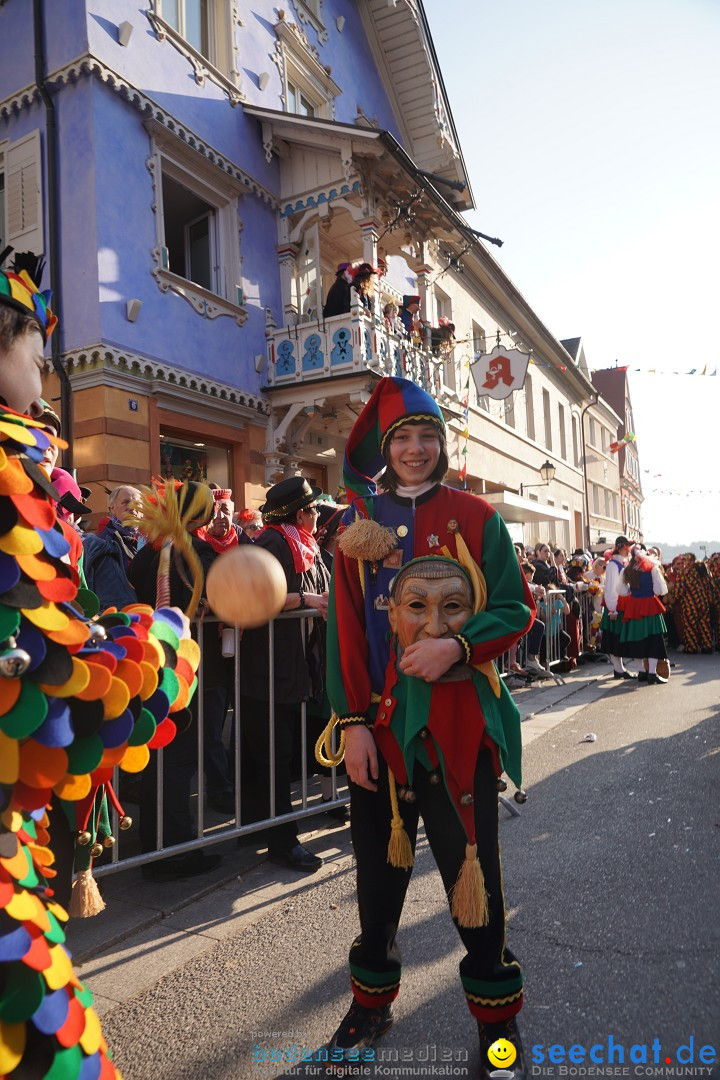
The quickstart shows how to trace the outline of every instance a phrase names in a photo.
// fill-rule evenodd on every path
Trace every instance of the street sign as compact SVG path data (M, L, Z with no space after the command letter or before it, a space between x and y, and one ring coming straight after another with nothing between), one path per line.
M491 397L497 400L505 399L513 392L522 388L526 376L530 355L515 349L508 350L497 345L489 354L482 355L472 362L470 366L478 395Z

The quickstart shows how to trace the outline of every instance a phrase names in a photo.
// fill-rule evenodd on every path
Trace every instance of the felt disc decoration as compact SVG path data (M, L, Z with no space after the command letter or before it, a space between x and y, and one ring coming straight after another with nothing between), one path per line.
M166 746L177 732L168 712L177 707L183 716L195 686L199 655L186 616L170 607L156 612L140 604L96 618L105 630L105 641L90 630L99 606L96 596L87 592L78 615L78 571L63 561L71 548L55 518L54 490L38 462L52 437L27 416L0 409L0 645L12 637L31 660L23 674L0 681L0 1077L42 1076L49 1080L117 1080L88 990L77 980L65 942L66 912L50 898L56 876L46 809L52 797L79 805L68 812L72 821L103 806L104 788L118 765L127 772L140 772L150 761L149 745ZM11 275L0 270L0 304Z

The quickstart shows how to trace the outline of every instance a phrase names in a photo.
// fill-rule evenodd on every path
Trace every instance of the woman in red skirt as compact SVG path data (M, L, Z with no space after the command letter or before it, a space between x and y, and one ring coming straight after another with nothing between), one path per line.
M632 548L630 561L620 576L617 606L623 617L620 632L622 655L635 657L647 661L647 672L641 671L638 676L639 680L645 680L650 685L668 682L666 678L657 674L658 660L667 660L667 651L665 637L667 630L664 618L665 607L659 598L667 593L667 584L661 572L657 561L649 558L643 544L637 544Z

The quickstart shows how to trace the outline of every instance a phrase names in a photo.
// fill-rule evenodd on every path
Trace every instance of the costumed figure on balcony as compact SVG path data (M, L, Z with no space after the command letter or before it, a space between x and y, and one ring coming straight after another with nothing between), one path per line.
M120 813L120 828L127 826L110 786L114 767L137 773L147 765L151 748L169 743L192 692L198 655L189 637L189 620L181 611L137 605L90 620L77 608L78 574L67 560L70 548L54 512L59 495L41 465L48 445L63 446L51 426L42 423L41 378L44 344L58 321L49 306L50 293L38 291L43 262L28 254L16 258L13 270L0 271L0 707L0 1074L4 1077L73 1077L110 1079L118 1075L110 1059L90 994L74 973L63 930L68 914L55 898L57 875L47 809L52 798L74 805L78 844L101 849L110 843L109 822L99 820L105 790ZM81 908L103 905L88 868L74 885Z
M623 614L620 629L620 640L623 656L631 656L645 661L645 670L639 672L638 679L651 685L667 682L668 669L665 637L667 630L664 618L665 608L660 598L667 593L667 586L657 561L648 556L642 544L635 544L631 550L630 561L623 571L618 584L617 610Z
M497 780L503 770L520 786L520 715L492 662L531 628L535 608L502 519L490 505L471 494L442 485L448 466L443 415L435 399L407 379L382 378L353 428L346 449L344 480L350 505L335 559L328 625L328 689L335 716L325 735L323 761L333 761L344 753L351 794L351 825L356 858L360 931L349 953L353 1003L329 1045L348 1052L369 1045L392 1024L391 1004L400 990L401 961L396 934L412 869L415 838L420 813L466 952L459 970L469 1009L479 1024L483 1077L488 1076L487 1048L500 1036L512 1042L517 1051L516 1077L526 1076L515 1018L522 1005L523 972L505 942L505 913L498 844ZM341 730L339 756L329 753L331 724ZM381 492L372 482L384 467Z
M422 344L424 335L422 320L420 316L420 307L421 303L420 296L416 295L404 295L399 317L404 329L405 335L409 338L413 345L418 346Z
M442 316L438 318L438 326L431 329L431 350L434 355L445 358L451 353L456 343L455 334L455 324L451 322L448 318Z

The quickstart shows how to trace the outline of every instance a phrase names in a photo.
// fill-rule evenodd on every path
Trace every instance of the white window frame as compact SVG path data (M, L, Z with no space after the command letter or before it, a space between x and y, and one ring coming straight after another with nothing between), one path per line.
M274 25L278 40L279 65L282 73L282 98L285 109L289 113L289 84L302 93L315 106L317 118L331 120L335 119L335 99L342 91L321 62L319 54L309 43L300 29L294 24L283 19Z
M560 441L560 455L563 460L567 460L567 448L566 425L566 415L564 403L560 402L558 404L558 417Z
M440 366L442 386L452 393L457 392L458 388L457 371L454 348ZM436 324L439 325L439 318L443 317L453 321L452 306L452 298L441 289L436 286L433 291L433 299L436 316Z
M243 99L239 89L241 82L234 37L234 27L237 20L236 5L225 0L208 0L209 21L208 30L208 57L198 50L184 37L182 33L163 17L163 0L150 0L150 8L146 13L160 41L166 39L189 60L194 70L196 83L203 86L206 76L227 91L232 103L237 104ZM184 0L177 0L180 11L184 13ZM181 14L179 21L181 27L185 14Z
M35 129L14 142L7 140L0 141L0 170L4 175L5 184L4 197L4 219L2 223L2 246L12 245L15 251L31 251L38 256L45 253L44 234L43 174L41 138L39 129ZM20 214L13 231L11 216L13 203L19 204Z
M240 254L240 236L242 224L239 214L239 196L244 192L240 183L178 140L160 125L150 120L147 125L152 137L152 152L148 164L155 186L154 206L156 217L156 246L152 252L154 265L151 271L162 291L171 291L181 296L202 316L209 319L228 314L241 326L247 317L242 290L242 260ZM162 187L163 174L194 193L214 209L213 267L216 278L216 290L209 290L171 271L167 264Z
M323 43L328 40L329 35L322 17L322 10L323 0L290 0L293 6L301 23L311 25L317 33L319 41Z
M548 450L552 451L553 447L552 432L552 416L550 395L547 389L543 388L542 393L544 430L545 446Z
M532 378L528 372L525 381L525 400L526 422L526 432L529 439L535 441L535 425L534 402L534 395Z

